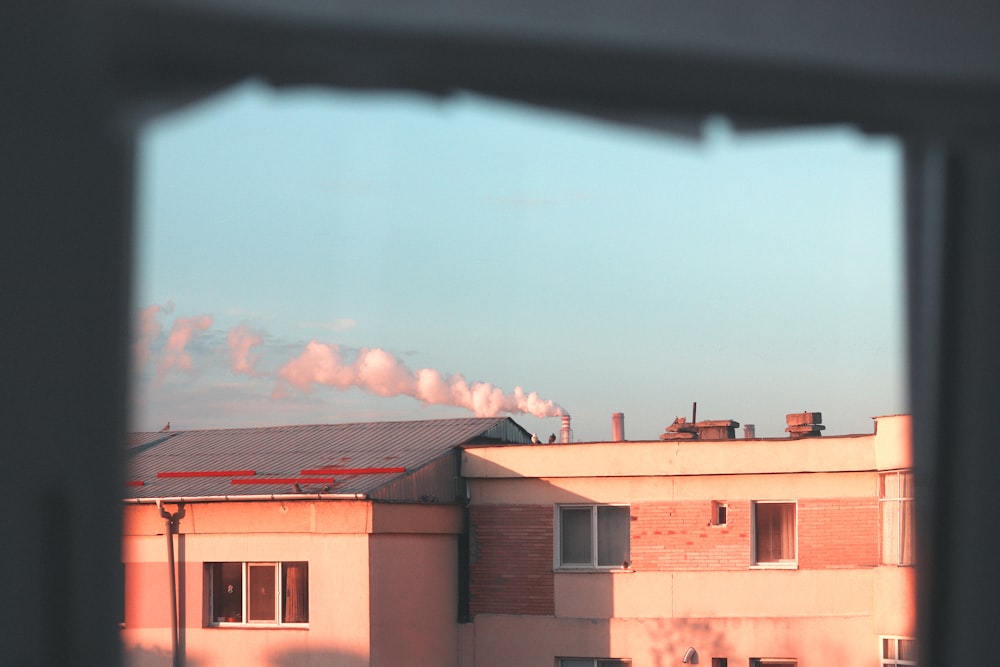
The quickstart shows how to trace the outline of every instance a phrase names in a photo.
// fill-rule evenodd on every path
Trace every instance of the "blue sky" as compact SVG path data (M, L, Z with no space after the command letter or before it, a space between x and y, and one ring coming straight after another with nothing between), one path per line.
M612 412L624 412L628 439L655 439L697 400L699 419L726 419L756 424L758 436L782 436L786 412L822 411L828 434L872 431L871 416L905 411L899 148L893 141L841 129L734 135L723 121L711 121L701 142L468 96L439 100L399 94L364 94L311 90L279 93L247 83L205 103L149 122L140 142L133 429L194 428L464 416L498 410L543 436L559 431L559 418L534 416L569 412L577 441L610 438Z

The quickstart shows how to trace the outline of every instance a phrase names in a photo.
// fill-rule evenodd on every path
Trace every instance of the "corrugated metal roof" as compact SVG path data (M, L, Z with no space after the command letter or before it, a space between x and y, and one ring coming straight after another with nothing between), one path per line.
M477 443L527 443L531 436L509 417L499 417L250 428L133 433L129 438L126 485L122 494L127 498L154 498L290 494L298 492L289 479L303 479L297 484L303 493L373 493L381 487L406 476L462 444ZM336 479L332 484L314 481L320 477L303 475L302 471L324 469L382 469L402 467L407 472L379 472L375 474L329 474ZM240 473L239 478L255 482L232 484L232 475L158 476L170 472L209 473ZM270 483L266 480L279 478L286 481Z

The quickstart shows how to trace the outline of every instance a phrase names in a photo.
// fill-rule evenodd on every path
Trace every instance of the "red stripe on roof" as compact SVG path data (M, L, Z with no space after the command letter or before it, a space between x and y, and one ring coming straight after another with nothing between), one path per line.
M334 477L293 477L291 478L268 478L244 479L236 478L231 480L231 484L254 485L279 484L312 483L310 484L321 483L326 483L331 484L335 482Z
M157 472L157 478L177 478L200 477L223 477L252 476L257 473L253 470L224 470L220 471L179 471Z
M135 487L144 485L144 481L140 480L136 480L132 481L127 481L125 482L125 486Z
M325 475L329 474L342 475L386 474L402 473L406 472L406 467L391 467L373 468L324 468L300 471L302 475Z

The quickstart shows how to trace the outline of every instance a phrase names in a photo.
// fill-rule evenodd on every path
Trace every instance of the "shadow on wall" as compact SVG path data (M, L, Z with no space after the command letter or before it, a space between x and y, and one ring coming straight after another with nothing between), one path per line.
M258 663L260 667L368 667L369 661L366 656L341 650L324 649L296 650L278 652ZM132 647L123 647L123 664L127 667L172 667L173 662L170 650L151 647L136 646ZM210 667L211 661L200 660L196 657L185 656L182 661L183 667Z
M689 663L711 666L713 657L724 657L729 659L730 664L745 665L750 657L794 658L809 655L822 655L825 664L846 664L852 654L837 642L837 635L818 637L813 634L804 637L797 634L797 630L789 627L777 633L785 639L767 648L751 649L749 654L736 648L724 638L731 634L746 637L754 635L746 625L749 619L648 619L641 621L649 640L650 660L645 663L653 667L673 667L680 664L689 648L694 648L697 655L697 662ZM776 621L778 627L782 621Z
M265 664L269 667L367 667L371 664L369 658L357 653L353 653L341 650L323 649L311 650L304 649L278 652L270 656Z
M654 667L672 667L681 663L682 659L689 648L695 648L698 662L692 664L711 665L711 656L721 657L730 655L722 632L712 628L712 623L708 620L686 619L649 619L640 622L645 626L649 641L651 662L647 663Z
M134 646L124 646L122 650L123 662L124 667L172 667L173 661L171 650L154 647ZM185 667L207 667L207 664L195 658L185 657L183 663Z

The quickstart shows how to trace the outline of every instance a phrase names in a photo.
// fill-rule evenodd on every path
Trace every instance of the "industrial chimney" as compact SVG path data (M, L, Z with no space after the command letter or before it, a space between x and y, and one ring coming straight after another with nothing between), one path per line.
M744 432L744 439L755 439L755 424L744 424L743 428Z
M560 436L560 443L569 443L572 439L572 433L570 425L570 415L564 414L561 418L562 423Z
M624 414L620 412L612 414L612 442L621 442L625 440L624 429Z

